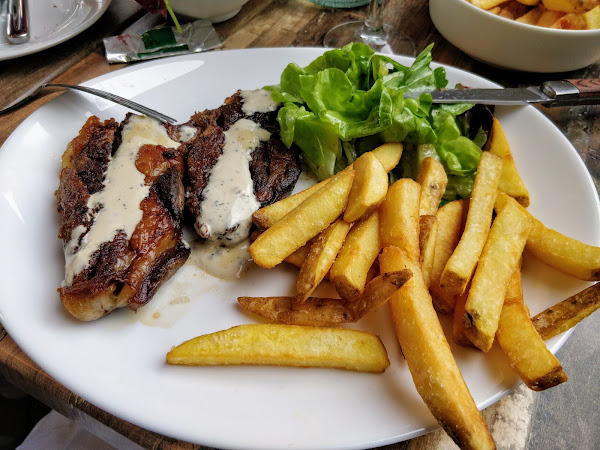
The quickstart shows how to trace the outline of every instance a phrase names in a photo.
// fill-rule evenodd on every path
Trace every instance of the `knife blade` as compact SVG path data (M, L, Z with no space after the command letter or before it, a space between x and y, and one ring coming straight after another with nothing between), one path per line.
M493 105L513 105L540 104L547 107L581 105L600 104L600 79L570 79L544 82L539 86L532 86L524 88L502 88L486 89L470 88L429 91L433 99L433 103L475 103ZM405 98L417 98L424 92L405 92Z
M8 41L12 44L21 44L26 42L29 40L28 11L26 0L8 0L8 8L6 22L6 34Z

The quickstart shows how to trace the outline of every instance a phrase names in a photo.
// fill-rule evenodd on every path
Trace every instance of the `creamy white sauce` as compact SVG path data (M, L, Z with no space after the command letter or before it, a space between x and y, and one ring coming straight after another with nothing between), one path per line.
M260 89L256 90L245 90L241 91L242 101L243 99L242 110L246 115L251 115L257 112L267 113L268 112L275 111L280 104L271 99L271 91Z
M121 230L129 240L143 215L140 205L142 201L149 193L150 187L145 184L145 175L138 171L135 165L139 149L143 145L161 145L168 148L176 148L181 144L170 139L165 129L157 120L144 116L132 115L122 131L122 142L115 154L110 160L104 178L104 189L90 196L87 203L87 218L92 224L87 232L85 226L79 226L72 231L70 240L65 247L65 278L64 285L70 286L75 276L87 267L91 257L103 243L111 241Z
M255 196L249 166L252 151L258 147L260 141L267 141L271 134L249 119L240 119L226 131L222 154L218 159L212 170L208 183L203 192L203 200L200 213L195 222L195 227L199 235L214 242L220 242L231 246L240 242L248 237L252 223L251 216L260 206Z
M251 259L248 249L251 239L248 238L234 246L225 246L219 242L203 241L197 241L192 243L192 251L187 263L194 265L208 274L220 279L227 280L235 280L239 278L244 271Z
M179 138L182 143L184 143L189 141L195 136L197 132L196 128L185 125L184 125L179 128Z

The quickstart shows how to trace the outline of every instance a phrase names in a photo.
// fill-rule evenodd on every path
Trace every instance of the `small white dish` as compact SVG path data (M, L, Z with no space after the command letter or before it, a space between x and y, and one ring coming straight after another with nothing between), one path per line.
M520 23L488 12L471 4L466 0L430 0L429 4L431 20L437 29L448 41L473 58L498 67L523 71L545 73L573 71L594 63L600 59L600 30L569 30L553 29Z
M4 32L0 32L0 61L27 55L41 51L59 44L77 35L87 29L101 17L110 5L111 0L62 0L58 1L38 0L29 0L29 22L30 38L28 42L16 45L10 44ZM5 30L6 24L7 2L0 2L1 7L0 24L0 30Z
M202 19L206 19L214 23L222 22L231 18L238 14L242 6L249 0L169 0L175 14L185 18Z

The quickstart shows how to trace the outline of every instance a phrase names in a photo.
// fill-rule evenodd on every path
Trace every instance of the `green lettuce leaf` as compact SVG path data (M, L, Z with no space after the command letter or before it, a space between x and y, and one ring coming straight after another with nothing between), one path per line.
M306 67L291 63L282 72L279 85L269 86L273 99L283 104L278 115L282 139L286 146L296 145L302 150L302 159L319 179L327 178L351 163L361 154L374 148L384 142L403 142L406 148L398 169L390 174L390 181L404 175L415 178L422 160L428 155L442 162L448 174L453 177L451 195L462 196L470 189L486 134L478 134L473 142L465 136L464 123L457 120L474 105L467 104L437 105L426 91L445 88L448 82L443 68L432 68L432 44L422 51L409 68L384 55L376 55L370 47L359 43L352 43L340 49L326 51ZM404 92L425 92L416 99L404 99Z

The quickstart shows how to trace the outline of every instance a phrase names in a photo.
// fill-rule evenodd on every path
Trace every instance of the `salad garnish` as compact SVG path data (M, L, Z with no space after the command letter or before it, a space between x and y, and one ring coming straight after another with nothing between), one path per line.
M405 148L401 163L390 174L390 181L403 177L415 178L422 160L429 155L442 162L449 177L445 200L468 197L471 191L477 165L491 127L492 112L489 108L466 103L454 104L433 104L429 91L446 88L448 81L443 67L431 68L433 43L423 50L409 68L387 56L377 54L368 46L361 43L351 43L342 48L327 51L305 67L290 62L281 74L280 84L266 87L272 91L273 99L283 104L278 116L282 140L288 147L295 143L301 149L303 160L320 181L342 170L364 152L369 151L385 142L403 142ZM404 99L405 92L424 92L416 99Z

